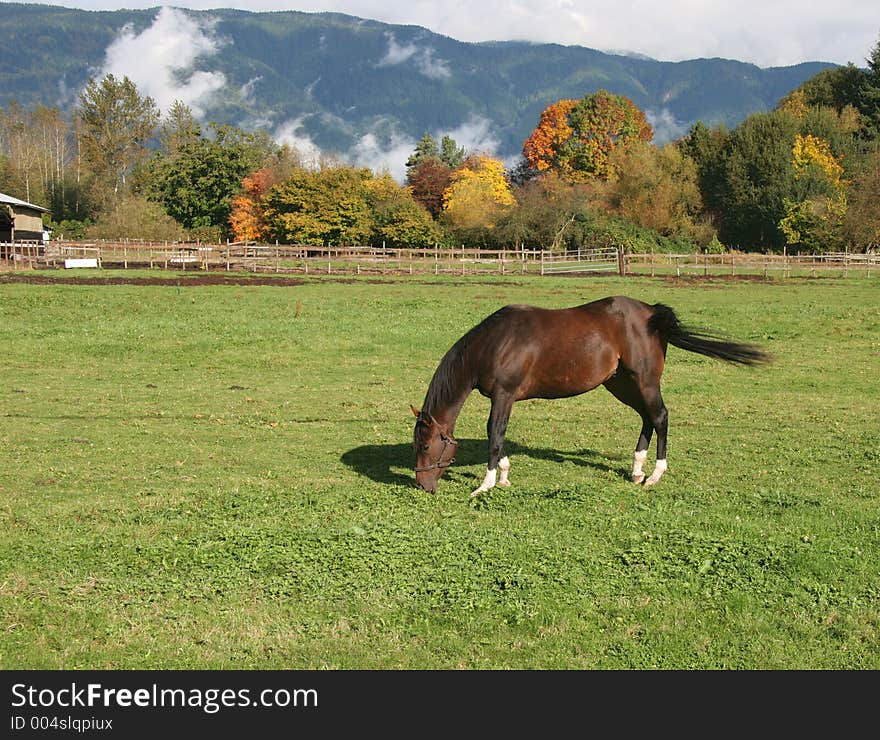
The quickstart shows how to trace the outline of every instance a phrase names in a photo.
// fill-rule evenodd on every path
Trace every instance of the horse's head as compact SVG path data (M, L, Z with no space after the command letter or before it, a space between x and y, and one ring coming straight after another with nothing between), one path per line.
M417 485L430 493L436 493L439 478L453 462L458 443L450 432L430 415L422 412L411 405L412 411L416 417L413 439L413 446L416 452L416 463L415 468Z

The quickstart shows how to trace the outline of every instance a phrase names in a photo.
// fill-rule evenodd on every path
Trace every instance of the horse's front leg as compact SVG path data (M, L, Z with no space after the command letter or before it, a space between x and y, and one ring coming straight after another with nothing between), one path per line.
M471 497L475 497L495 487L496 483L505 487L510 485L509 476L510 461L506 456L502 457L502 453L507 426L513 402L512 397L504 396L493 396L490 414L487 424L488 446L488 458L486 475L480 486L471 493ZM500 478L497 476L500 470Z

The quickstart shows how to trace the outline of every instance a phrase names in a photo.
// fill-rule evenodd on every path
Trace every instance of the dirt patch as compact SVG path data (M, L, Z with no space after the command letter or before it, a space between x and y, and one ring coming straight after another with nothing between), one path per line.
M342 275L317 275L308 279L302 278L260 274L253 276L234 274L203 272L191 275L147 276L133 276L117 275L105 277L96 276L92 277L27 271L23 272L0 272L0 284L16 283L50 285L114 285L191 287L210 286L264 286L287 287L311 284L317 281L344 284L394 284L400 281L387 278L373 277L353 277ZM406 271L389 271L387 275L408 278L408 282L427 285L436 285L436 283L414 278ZM451 282L443 283L448 286L467 285L497 285L490 279Z
M303 285L306 281L300 278L268 276L253 277L204 273L191 276L174 276L162 277L144 276L82 277L63 275L51 275L27 272L29 273L6 273L0 276L0 283L51 284L78 285L122 285L155 286L178 286L182 287L223 285L236 286L249 285L294 286Z

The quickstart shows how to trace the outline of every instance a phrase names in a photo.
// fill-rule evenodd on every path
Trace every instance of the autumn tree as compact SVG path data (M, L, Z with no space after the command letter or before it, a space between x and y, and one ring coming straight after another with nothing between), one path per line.
M452 173L449 186L443 194L444 214L444 221L457 236L471 240L485 237L481 232L490 232L506 210L514 206L515 200L505 176L505 170L502 162L487 155L476 155L468 158L460 168Z
M574 133L569 120L569 114L577 104L577 100L570 99L559 101L550 105L541 113L538 124L523 145L523 156L527 164L536 171L541 172L560 167L559 154L564 144Z
M272 153L266 165L243 178L240 192L232 198L229 220L230 230L235 239L241 241L258 241L267 239L271 228L266 220L263 199L272 186L289 178L294 171L303 165L299 152L286 144Z
M428 211L435 219L439 217L443 209L443 194L449 186L452 173L452 169L437 157L422 160L413 166L409 171L407 177L407 184L411 189L412 197Z
M859 251L880 248L880 150L875 150L868 158L860 172L856 174L848 192L846 213L843 220L842 229L844 238L851 247Z
M780 227L788 245L814 252L822 251L839 245L843 237L841 228L847 208L843 166L832 152L828 141L811 134L797 134L792 149L792 160L795 184L794 196L785 200L786 213L780 221Z
M146 144L153 135L159 120L159 112L154 100L148 96L141 96L133 82L126 76L120 80L110 73L99 82L92 78L80 95L77 115L80 123L79 144L82 155L101 185L115 195L125 189L127 177L135 165L147 156Z
M231 201L229 221L232 236L237 241L257 241L266 239L269 232L269 226L266 222L262 199L274 182L271 170L267 168L261 168L243 178L241 192L234 196Z
M660 148L638 141L625 148L618 148L610 154L609 163L616 174L601 187L604 203L608 209L641 226L651 229L664 236L682 238L704 245L711 239L714 231L702 214L703 209L696 163L671 142Z
M406 162L407 172L406 184L411 188L412 197L425 208L435 219L439 217L443 204L443 194L449 185L452 172L463 164L466 154L465 148L459 146L451 136L444 135L439 146L434 138L426 132Z
M316 245L362 245L369 241L374 229L374 223L367 195L366 182L373 176L368 169L357 169L346 166L334 166L315 171L300 169L294 171L288 179L272 187L263 198L264 217L269 229L269 236L284 243L298 243Z
M651 141L653 132L644 115L628 98L600 90L594 94L587 95L579 101L563 100L549 106L541 115L538 126L524 143L523 155L530 166L539 171L555 168L567 179L581 182L596 178L606 179L613 175L613 167L607 159L613 150L635 140Z

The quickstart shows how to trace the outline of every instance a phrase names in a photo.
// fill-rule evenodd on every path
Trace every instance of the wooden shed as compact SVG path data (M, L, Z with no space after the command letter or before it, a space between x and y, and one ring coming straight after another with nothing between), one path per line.
M34 240L42 242L43 236L42 214L48 212L48 209L42 207L5 194L0 192L0 243L26 240L29 241Z

